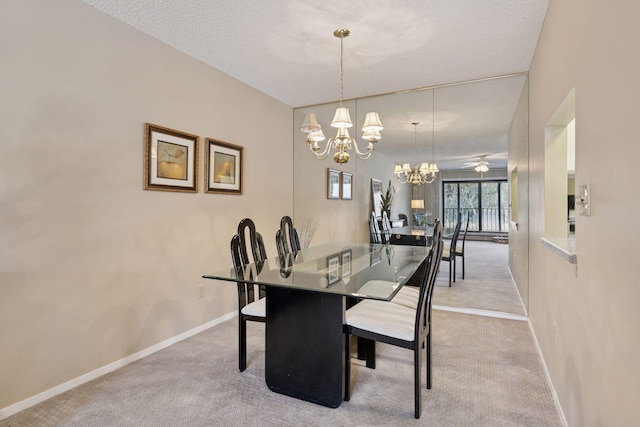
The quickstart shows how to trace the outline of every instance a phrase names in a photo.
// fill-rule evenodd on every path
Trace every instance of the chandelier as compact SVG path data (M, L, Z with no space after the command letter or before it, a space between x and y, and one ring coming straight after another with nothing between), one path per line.
M300 130L308 134L306 140L310 149L319 160L323 160L327 158L331 149L336 151L333 157L334 161L341 165L348 162L350 158L349 151L353 148L358 158L365 160L370 157L377 141L381 139L380 132L383 128L377 112L367 112L362 129L363 133L362 137L369 143L364 151L359 150L356 140L349 135L348 129L353 126L349 113L349 109L343 106L343 39L351 33L348 29L339 29L334 31L334 36L340 39L340 105L336 110L334 117L331 123L331 127L337 128L337 135L328 140L324 149L321 149L318 143L326 139L314 113L305 114L304 122Z
M414 127L414 163L413 170L408 162L402 165L398 164L395 167L394 172L401 184L410 183L415 186L421 185L421 184L433 182L435 178L435 172L432 172L432 168L428 163L424 162L418 168L417 157L417 126L420 122L411 122Z

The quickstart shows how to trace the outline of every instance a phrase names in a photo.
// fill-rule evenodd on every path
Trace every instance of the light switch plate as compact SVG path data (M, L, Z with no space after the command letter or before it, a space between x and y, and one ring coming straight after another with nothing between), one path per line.
M579 195L578 202L580 205L580 215L585 216L591 216L590 189L590 184L579 185Z

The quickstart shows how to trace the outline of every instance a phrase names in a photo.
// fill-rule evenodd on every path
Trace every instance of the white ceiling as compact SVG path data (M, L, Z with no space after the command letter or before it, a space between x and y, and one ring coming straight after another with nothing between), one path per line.
M528 71L549 0L281 0L81 0L86 3L293 107L336 101L340 90L340 41L332 35L335 29L348 28L352 34L344 40L344 98L348 99ZM512 110L494 118L485 117L483 121L503 123L502 130L469 129L455 141L475 144L475 150L455 150L456 157L490 154L499 157L499 152L506 152L505 114L513 116ZM410 116L411 112L389 112L386 118L379 110L385 129L383 139L376 149L405 163L413 160L414 131L410 119L405 123L410 132L385 145L393 133L389 125L392 116ZM503 141L500 148L482 145L490 139ZM436 137L436 158L440 155L440 133ZM511 93L507 104L513 109L515 93ZM481 122L478 107L476 102L474 121ZM436 91L436 111L440 111L440 96ZM497 138L480 137L500 132ZM443 160L453 156L441 151ZM399 160L410 152L411 158ZM487 98L486 103L500 101Z

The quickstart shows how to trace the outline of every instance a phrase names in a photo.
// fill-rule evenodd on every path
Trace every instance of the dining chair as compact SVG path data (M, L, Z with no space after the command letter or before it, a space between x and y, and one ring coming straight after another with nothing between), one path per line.
M418 305L420 290L420 284L423 279L422 275L426 269L421 266L407 282L400 289L392 299L391 302L402 305L412 309L416 309ZM432 240L432 242L436 242L438 232L441 230L441 223L439 219L435 219Z
M467 219L465 228L462 239L462 242L460 246L456 246L455 253L456 257L461 257L462 259L462 278L464 281L465 277L465 244L467 233L469 226L469 215L467 215Z
M372 211L370 217L369 223L370 231L370 243L382 243L380 230L378 225L378 221L375 215L375 211Z
M280 223L280 229L276 233L276 244L278 255L282 257L287 254L301 250L299 235L297 231L293 226L292 219L288 216L282 216Z
M409 225L408 222L408 218L406 214L401 213L397 215L400 220L402 220L402 226L404 227Z
M239 367L240 373L246 369L246 356L247 352L246 339L246 321L266 322L266 291L264 287L258 286L257 293L254 285L236 281L238 290L239 346ZM267 257L262 236L256 231L254 222L250 218L245 218L238 224L238 233L232 237L230 246L233 264L235 269L242 267L254 262L258 268ZM249 259L247 247L248 242L251 249L252 261ZM247 242L247 232L249 234Z
M351 335L374 341L378 341L412 350L414 354L414 412L415 418L420 418L421 412L421 387L420 374L423 345L426 353L426 388L431 389L431 301L436 276L443 249L441 225L437 223L436 228L436 238L427 258L428 262L423 265L425 270L420 289L418 305L415 310L392 302L375 300L365 300L356 305L345 312L345 326L346 342L349 343ZM348 344L345 348L345 401L350 400L351 362L350 348Z
M447 261L449 264L449 287L453 286L452 285L452 279L455 283L456 269L456 250L457 242L459 234L461 227L461 218L462 214L459 211L456 225L453 233L451 239L449 247L443 249L442 261Z

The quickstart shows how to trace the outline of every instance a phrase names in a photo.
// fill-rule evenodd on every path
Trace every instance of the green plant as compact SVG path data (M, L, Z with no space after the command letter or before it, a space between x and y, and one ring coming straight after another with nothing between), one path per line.
M395 189L392 185L390 179L389 182L387 190L386 190L381 198L381 203L380 203L382 211L390 211L393 198L393 197L395 193Z

